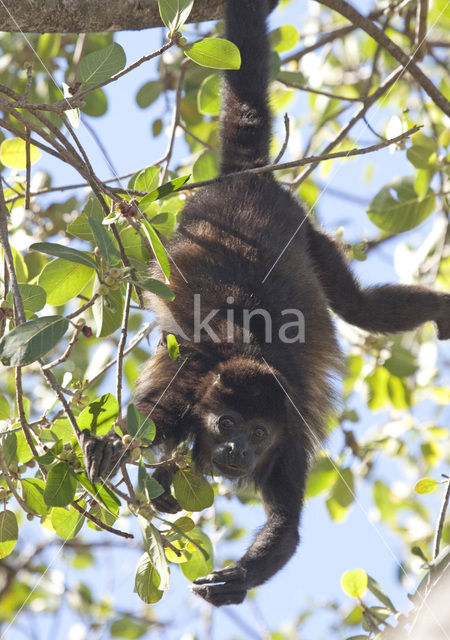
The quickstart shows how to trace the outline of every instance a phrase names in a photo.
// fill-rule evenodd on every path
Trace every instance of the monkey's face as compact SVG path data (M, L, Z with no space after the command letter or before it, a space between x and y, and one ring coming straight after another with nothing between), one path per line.
M242 479L247 476L252 476L259 463L273 446L277 438L277 430L275 424L269 418L258 418L244 419L240 413L231 409L225 409L217 414L210 413L207 418L206 433L209 444L210 459L212 470L230 479Z

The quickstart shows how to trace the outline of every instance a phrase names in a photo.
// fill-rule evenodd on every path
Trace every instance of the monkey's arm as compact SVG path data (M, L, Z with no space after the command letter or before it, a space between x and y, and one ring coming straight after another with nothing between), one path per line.
M308 246L316 271L332 309L346 321L369 331L384 333L405 331L413 329L427 321L434 321L437 326L439 339L450 339L450 294L436 292L420 286L396 285L382 285L365 288L361 287L352 273L340 248L330 237L314 228L308 221Z
M262 496L268 519L265 525L257 534L254 541L245 554L238 562L194 581L192 591L214 605L239 604L244 600L248 589L262 584L282 568L294 553L299 541L298 526L303 496L307 467L306 458L303 451L298 449L295 444L288 446L262 488Z

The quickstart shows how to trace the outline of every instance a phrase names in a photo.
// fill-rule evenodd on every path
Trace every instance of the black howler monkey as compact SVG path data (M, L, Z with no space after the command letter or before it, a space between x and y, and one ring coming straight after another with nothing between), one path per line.
M300 204L268 174L227 176L248 168L262 166L269 162L270 116L267 100L269 46L265 19L277 0L228 0L226 7L226 37L238 46L242 60L241 69L224 73L222 117L222 180L201 190L186 204L178 231L167 247L174 264L170 285L177 297L170 303L155 297L151 301L163 333L178 332L182 360L172 361L166 348L161 346L147 364L136 386L135 401L141 412L152 417L157 425L156 443L168 456L181 441L192 441L194 460L201 471L241 481L250 480L260 491L268 520L244 555L238 562L195 581L193 591L215 606L242 602L248 589L261 584L277 572L293 554L299 540L298 527L309 460L324 436L324 425L333 397L330 379L340 369L342 361L328 307L350 323L373 332L403 332L430 320L436 322L440 339L450 338L450 296L415 286L392 286L360 287L334 240L313 227ZM180 508L169 490L176 465L156 471L156 477L167 491L153 503L161 510L175 512ZM303 340L297 327L286 328L285 317L294 308L301 311L304 324ZM200 335L196 335L199 308L204 321ZM152 275L162 277L155 264ZM267 333L267 316L271 323L270 337Z

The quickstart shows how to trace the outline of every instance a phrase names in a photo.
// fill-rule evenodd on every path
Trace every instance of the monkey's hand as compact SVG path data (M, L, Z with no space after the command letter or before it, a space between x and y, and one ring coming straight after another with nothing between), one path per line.
M444 299L445 303L445 307L444 311L440 317L436 319L436 323L438 330L438 339L443 340L450 339L450 294L446 294Z
M129 454L128 450L123 446L122 439L115 432L111 432L102 437L92 434L88 429L84 429L80 434L80 443L83 455L84 463L88 479L94 484L98 482L102 479L106 480L118 470L120 462L127 459Z
M191 586L193 593L200 596L214 606L220 606L230 604L238 604L242 603L246 596L247 590L247 570L238 564L232 564L221 570L214 571L207 576L196 579Z
M156 469L152 477L164 488L164 493L156 498L152 499L152 504L157 511L165 513L176 513L182 509L176 499L172 495L170 491L170 486L174 475L178 468L177 464L172 464Z

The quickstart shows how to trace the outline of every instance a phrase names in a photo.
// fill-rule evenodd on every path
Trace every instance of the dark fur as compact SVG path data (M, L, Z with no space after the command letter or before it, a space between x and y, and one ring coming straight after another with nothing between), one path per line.
M171 287L176 295L174 302L166 303L155 297L151 300L163 333L172 331L171 316L186 335L192 339L194 320L194 294L201 294L202 318L212 309L222 310L209 324L221 340L217 344L203 331L201 343L181 339L181 358L172 362L165 347L160 347L145 367L137 386L135 399L141 411L154 419L157 425L157 442L167 455L182 441L191 441L198 466L207 473L213 470L214 447L224 446L224 440L206 420L207 414L219 415L223 406L235 408L243 417L244 426L235 441L242 442L246 421L254 416L277 422L267 450L253 452L256 462L248 473L261 492L268 520L244 556L237 563L196 581L194 591L215 605L242 602L248 589L265 582L287 562L298 544L298 525L309 458L323 439L332 399L331 378L339 371L341 359L328 307L352 323L374 332L393 332L411 329L428 320L436 320L442 339L450 336L450 296L415 287L385 286L362 290L347 267L343 254L330 238L312 226L298 202L269 175L225 177L227 174L269 162L270 118L267 103L268 42L265 23L267 11L277 3L272 0L228 0L226 37L236 43L241 51L242 69L225 73L222 124L222 181L199 191L186 205L180 227L167 249L172 261ZM306 342L285 344L276 337L281 323L280 311L294 307L301 310L305 316ZM242 310L266 308L274 319L273 343L266 343L258 322L252 324L250 345L242 341ZM156 474L167 492L155 505L176 512L178 505L168 491L175 466ZM233 343L227 340L226 312L232 306L235 314ZM234 298L233 305L226 304L229 296ZM154 276L162 277L154 265Z

